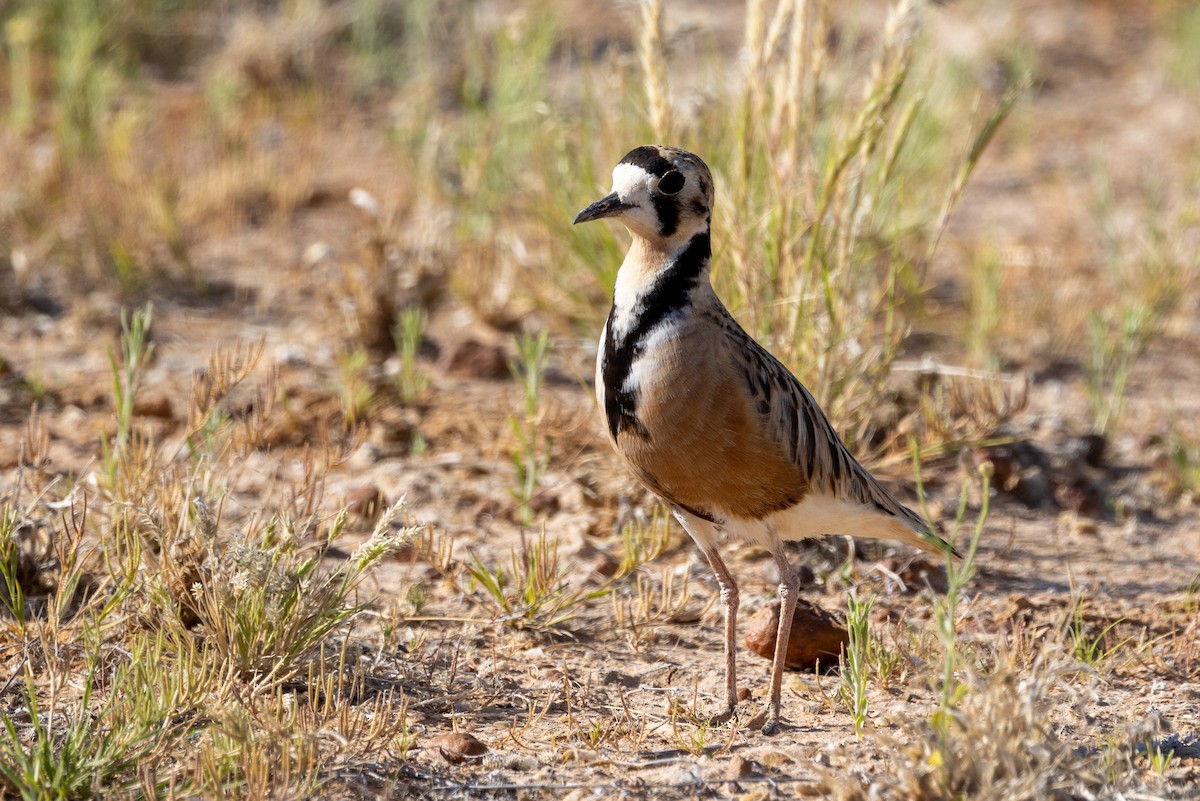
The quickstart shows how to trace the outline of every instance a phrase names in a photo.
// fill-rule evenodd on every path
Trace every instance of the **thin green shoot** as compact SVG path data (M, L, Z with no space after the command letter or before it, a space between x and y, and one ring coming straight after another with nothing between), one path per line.
M1175 761L1176 755L1176 749L1164 750L1162 744L1155 742L1147 742L1143 748L1151 770L1160 777L1164 777Z
M1094 669L1102 667L1110 658L1131 641L1129 637L1114 643L1114 633L1125 618L1110 621L1097 632L1093 634L1088 624L1087 605L1086 595L1080 591L1072 601L1070 618L1067 623L1066 632L1074 656L1082 664Z
M547 536L544 528L532 542L512 551L507 573L503 565L490 566L472 550L466 565L467 572L496 606L501 615L500 621L516 628L558 632L589 601L607 594L612 590L613 580L604 581L597 587L589 588L571 580L575 572L560 563L557 538Z
M962 694L956 675L961 656L957 635L958 615L964 600L964 590L976 573L975 558L988 519L993 468L990 462L985 462L979 469L981 502L972 531L960 559L950 553L946 554L947 591L936 606L934 617L943 652L943 660L940 684L939 710L934 717L934 726L944 736L950 732L950 715ZM957 545L959 534L966 523L968 504L972 482L967 478L963 483L956 515L948 541L953 545Z
M869 629L869 614L877 597L873 594L861 599L854 588L847 592L847 624L848 644L841 658L841 694L851 715L856 737L860 739L867 720L868 704L867 690L870 667L871 635Z
M548 331L542 330L536 335L523 334L515 339L517 359L510 362L509 369L522 390L523 407L521 416L510 416L510 424L518 446L510 455L516 472L517 484L509 492L517 502L518 521L524 526L532 525L534 516L532 503L549 460L554 438L543 435L540 431L541 396L546 366L549 358L550 347Z
M153 305L149 303L141 310L135 310L130 318L123 309L121 313L120 357L110 347L109 356L112 379L112 386L117 423L117 429L114 450L119 454L124 451L130 440L133 424L135 399L149 361L154 351L154 343L147 341L153 314Z
M413 306L402 310L393 332L396 351L399 359L399 370L395 378L396 385L402 402L407 405L412 405L421 399L429 388L429 377L422 371L418 362L418 357L427 317L421 308Z

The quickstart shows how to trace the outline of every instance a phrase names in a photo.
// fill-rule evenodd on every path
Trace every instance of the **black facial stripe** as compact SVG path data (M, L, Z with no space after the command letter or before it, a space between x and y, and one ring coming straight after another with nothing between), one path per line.
M674 164L663 156L655 146L641 146L631 151L621 160L621 164L629 164L639 167L659 179L676 169ZM653 193L653 203L659 224L659 234L664 237L673 236L678 229L681 212L681 207L677 197ZM698 210L694 204L692 211L698 215L704 213L705 209L701 205Z
M647 336L669 316L686 305L691 291L696 285L711 256L711 244L708 231L704 231L692 238L687 247L673 263L668 266L649 291L640 300L635 311L636 319L630 332L620 341L615 338L613 312L609 315L602 368L602 375L605 388L605 411L611 435L615 438L620 431L629 429L648 440L649 434L637 416L637 398L635 392L626 391L624 387L635 360L643 352Z
M659 232L662 237L671 237L678 228L680 212L678 203L675 197L654 194L652 198L658 220L660 224Z
M674 168L673 164L661 155L658 149L652 146L642 146L630 151L619 163L634 165L659 178Z

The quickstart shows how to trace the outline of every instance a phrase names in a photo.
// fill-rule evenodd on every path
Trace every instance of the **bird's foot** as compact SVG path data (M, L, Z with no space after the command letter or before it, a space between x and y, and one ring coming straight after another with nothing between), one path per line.
M769 705L765 715L766 719L761 728L761 733L767 736L771 736L777 733L780 729L781 719L779 706L775 705Z

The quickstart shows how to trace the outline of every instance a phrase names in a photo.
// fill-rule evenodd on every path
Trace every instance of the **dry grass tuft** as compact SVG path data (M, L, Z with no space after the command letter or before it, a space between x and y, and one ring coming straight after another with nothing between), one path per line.
M952 710L936 712L927 720L909 728L904 739L890 742L897 751L885 775L858 775L856 780L847 784L844 772L825 778L825 790L840 801L863 799L1004 799L1010 801L1064 798L1094 799L1140 787L1132 762L1145 743L1142 733L1134 727L1100 748L1070 741L1070 726L1063 726L1053 710L1067 704L1080 719L1095 700L1097 689L1092 683L1078 684L1079 667L1069 660L1039 658L1025 670L1006 664L988 673L971 675L960 690L961 702Z
M1026 799L1046 798L1084 786L1100 784L1094 759L1080 752L1059 737L1048 711L1056 696L1065 693L1078 703L1087 698L1066 680L1076 670L1071 664L1051 665L1035 664L1032 670L1019 672L1002 668L985 677L976 677L958 708L939 714L918 730L918 739L907 749L896 787L900 796Z
M245 11L237 14L229 25L224 45L216 60L216 68L232 80L246 85L248 89L278 94L285 92L289 86L310 84L327 80L335 63L332 56L337 37L349 29L350 19L345 10L328 6L315 0L300 0L285 4L268 14Z

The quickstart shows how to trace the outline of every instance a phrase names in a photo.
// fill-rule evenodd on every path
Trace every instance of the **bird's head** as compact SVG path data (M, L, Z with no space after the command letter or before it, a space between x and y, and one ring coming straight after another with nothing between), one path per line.
M668 250L673 243L686 243L695 235L710 228L714 194L714 184L709 170L701 159L689 152L671 147L647 145L631 150L613 170L613 192L582 210L574 219L575 224L611 216L623 223L634 235Z

